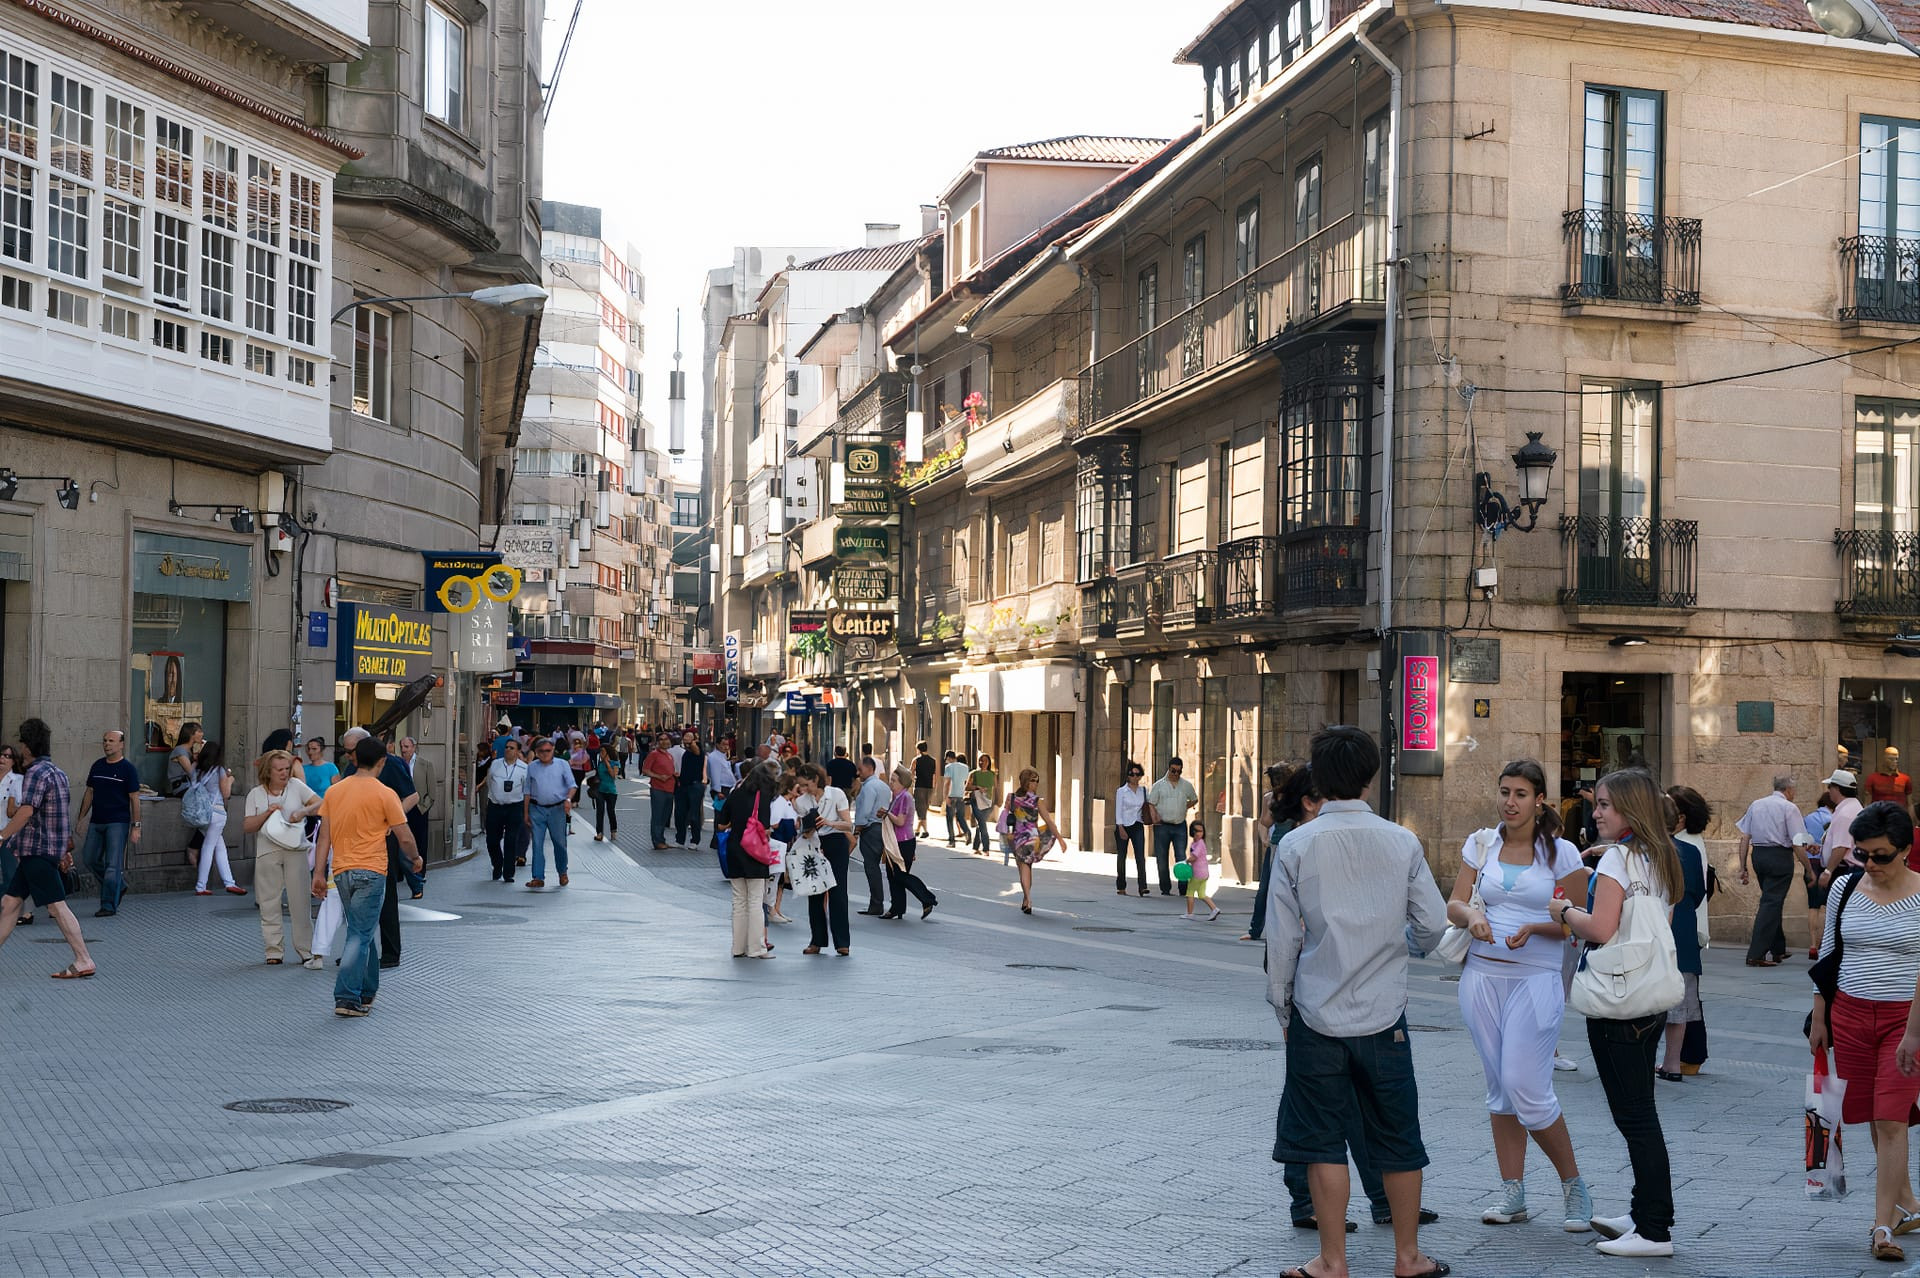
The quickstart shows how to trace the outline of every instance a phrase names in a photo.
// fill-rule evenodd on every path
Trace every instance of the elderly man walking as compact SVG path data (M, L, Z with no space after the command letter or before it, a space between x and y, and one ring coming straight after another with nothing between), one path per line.
M0 945L6 941L18 919L21 905L29 897L52 917L73 954L73 962L52 977L61 980L93 978L97 969L86 947L78 919L66 903L61 869L71 865L70 787L67 776L50 760L50 730L43 720L31 717L19 725L19 750L22 755L23 783L14 815L0 830L0 842L13 839L16 864L11 880L0 892Z
M886 912L882 872L884 847L880 821L892 797L886 786L877 779L877 760L865 755L858 764L860 787L855 799L854 828L870 896L870 908L857 912L862 915L878 917Z
M1749 967L1775 966L1787 956L1788 949L1783 926L1783 906L1795 873L1794 836L1804 834L1804 818L1794 801L1795 782L1790 775L1774 776L1772 792L1754 802L1736 824L1741 833L1739 856L1741 884L1750 882L1750 870L1759 877L1760 895L1746 961Z

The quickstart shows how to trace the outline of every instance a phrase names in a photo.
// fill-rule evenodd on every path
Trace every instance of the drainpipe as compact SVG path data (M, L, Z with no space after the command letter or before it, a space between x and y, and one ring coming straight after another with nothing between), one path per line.
M1400 284L1399 170L1398 157L1404 136L1402 113L1402 72L1369 38L1363 29L1355 32L1356 43L1386 71L1390 80L1391 143L1387 156L1387 266L1385 274L1385 321L1384 360L1387 365L1382 404L1381 524L1379 629L1384 642L1392 632L1393 501L1393 468L1395 444L1395 395L1397 379L1397 336Z

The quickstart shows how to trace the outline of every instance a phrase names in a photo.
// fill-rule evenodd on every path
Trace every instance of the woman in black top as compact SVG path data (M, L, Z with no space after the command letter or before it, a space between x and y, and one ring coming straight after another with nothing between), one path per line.
M732 957L771 958L773 946L766 936L765 906L767 886L772 867L747 854L739 844L753 814L771 831L772 810L779 772L778 766L768 762L752 766L727 798L716 824L728 832L725 872L732 890Z

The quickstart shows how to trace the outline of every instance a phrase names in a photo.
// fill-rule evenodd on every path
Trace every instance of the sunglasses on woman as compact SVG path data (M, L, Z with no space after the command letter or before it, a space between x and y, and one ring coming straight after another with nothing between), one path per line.
M1905 856L1904 852L1896 850L1883 854L1861 853L1864 859L1879 865L1887 865Z

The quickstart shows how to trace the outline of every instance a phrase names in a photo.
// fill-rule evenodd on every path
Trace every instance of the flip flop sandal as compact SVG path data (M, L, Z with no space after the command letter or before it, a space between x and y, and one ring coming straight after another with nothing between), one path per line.
M1417 1274L1400 1276L1398 1278L1444 1278L1452 1272L1450 1265L1434 1260L1432 1267Z
M1883 1261L1896 1262L1905 1261L1904 1251L1892 1241L1892 1230L1886 1226L1876 1226L1872 1232L1870 1252L1874 1259Z
M83 971L78 970L76 965L71 964L57 973L52 974L52 979L67 980L81 980L93 978L97 971L97 967Z
M1901 1209L1901 1216L1892 1227L1892 1233L1897 1236L1910 1233L1920 1228L1920 1210L1908 1211Z

